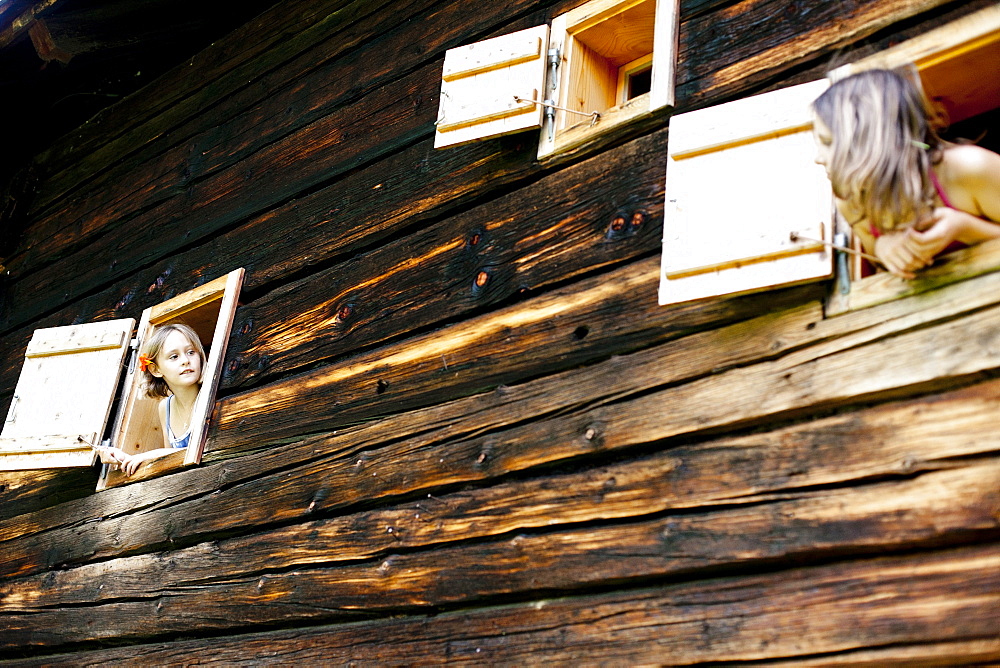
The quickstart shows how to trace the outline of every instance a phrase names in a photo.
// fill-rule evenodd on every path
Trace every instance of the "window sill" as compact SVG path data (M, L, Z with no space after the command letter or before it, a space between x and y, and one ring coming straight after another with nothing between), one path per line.
M859 310L894 300L919 294L981 275L1000 270L1000 238L943 256L931 267L919 273L917 278L912 280L902 279L885 272L851 282L850 291L847 295L841 295L835 281L827 302L825 313L828 317Z

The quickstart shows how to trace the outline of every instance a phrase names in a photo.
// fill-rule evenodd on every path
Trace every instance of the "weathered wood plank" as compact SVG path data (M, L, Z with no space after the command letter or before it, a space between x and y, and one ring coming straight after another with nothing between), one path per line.
M360 608L394 607L393 596L418 596L438 574L457 581L450 591L463 596L470 580L469 569L497 569L503 587L529 587L539 582L535 569L551 559L568 562L556 567L568 589L580 584L572 578L600 572L609 578L645 577L644 566L663 559L660 574L692 573L707 568L807 555L814 559L828 552L861 552L960 540L998 530L993 507L1000 478L1000 463L986 459L966 463L933 456L908 472L914 479L864 485L865 481L901 471L899 461L888 467L864 462L835 482L839 489L816 491L791 476L761 472L766 459L780 459L778 439L770 435L751 444L725 441L592 470L450 494L414 503L199 545L162 554L140 555L0 583L0 614L33 612L70 605L101 604L147 597L175 588L179 598L187 587L257 576L281 578L292 568L298 569L290 578L327 577L307 570L325 566L346 566L347 591L359 586L373 590L386 582L387 564L378 565L380 580L371 580L372 563L353 566L363 560L390 558L394 572L405 573L406 583L390 585L398 593L376 595L379 601ZM733 464L741 459L744 470L719 476L731 479L733 490L707 478L713 464ZM613 566L598 565L594 550L605 556L613 544L622 549ZM515 535L513 552L505 541L470 548L468 541ZM624 519L631 523L578 530L574 525ZM839 441L824 448L838 454L857 447L857 442ZM186 597L193 611L205 605L203 592ZM799 466L830 469L803 454ZM714 511L714 506L747 506L737 510ZM634 522L667 512L665 519ZM425 581L412 582L418 572Z
M530 364L535 371L549 371L547 360L563 363L591 346L601 346L606 350L627 350L627 341L610 342L618 316L636 320L655 309L654 287L658 274L650 262L630 264L615 281L605 277L552 292L538 298L443 329L222 400L213 436L215 448L228 448L247 439L246 429L252 424L257 442L283 438L424 405L506 383L520 364ZM872 393L909 385L906 374L886 374L871 366L883 348L891 360L901 354L921 356L912 363L904 358L897 362L915 379L922 362L926 381L955 376L942 353L929 357L919 346L935 347L917 334L911 339L917 350L902 352L887 341L874 348L843 355L844 364L858 364L870 374L867 379L829 367L830 381L844 388L836 402L850 401L852 393L870 385ZM910 311L888 327L893 329L909 319L919 323L960 312L958 304L988 304L994 301L986 286L1000 280L993 275L927 294L918 299L895 301L877 316ZM813 403L805 395L792 398L813 367L806 359L791 358L781 365L744 371L746 384L759 383L782 396L784 401ZM990 368L997 361L989 348L958 339L971 370L980 371ZM860 318L843 319L814 325L831 336L881 322L859 314ZM709 389L703 399L709 403L708 412L725 421L734 406L711 398ZM750 405L759 392L752 388L747 396L746 416L777 415ZM802 353L824 369L835 362L820 357L834 351L820 350ZM977 328L986 341L992 337L985 315ZM649 399L642 409L657 412L659 396ZM624 295L636 305L632 310L621 310ZM573 341L579 327L587 328L583 341ZM834 385L817 386L819 394L830 393ZM710 418L684 417L704 426ZM832 346L855 345L850 339ZM714 380L706 379L706 387L715 388ZM699 392L697 386L683 392ZM698 304L686 308L705 308Z
M355 257L278 290L242 309L235 329L249 334L239 337L224 381L227 388L246 386L364 347L504 301L521 292L533 290L655 251L660 242L666 134L663 130L545 178L529 186L404 237L363 256Z
M50 469L27 471L8 471L0 472L0 520L32 513L51 506L81 498L92 494L97 480L96 469L80 468L76 469ZM0 404L0 415L6 415L6 407Z
M439 44L448 45L475 31L497 23L511 7L482 11L455 21L455 7L437 8L419 21L403 22L398 31L385 24L378 12L345 43L335 36L328 40L334 50L345 53L305 72L291 86L285 72L272 73L254 88L255 106L177 146L159 158L121 165L122 174L108 173L96 198L67 198L68 209L50 215L58 226L71 219L78 223L57 235L42 220L27 231L21 244L25 251L9 259L9 267L19 281L47 258L73 250L98 251L92 238L124 224L123 234L143 238L142 226L148 218L161 227L182 217L188 219L182 240L188 244L199 237L197 221L203 214L208 223L214 214L224 216L214 230L310 189L363 160L368 161L406 145L416 131L425 136L430 132L437 108L437 89L440 84ZM415 84L407 79L384 86L403 70L416 67L427 62ZM129 265L127 253L114 266L116 276ZM425 46L418 51L409 47L414 42ZM392 16L405 16L402 6ZM371 142L381 147L372 151ZM99 201L112 196L113 202Z
M759 82L819 56L855 43L889 26L949 4L949 0L865 0L849 3L790 3L784 0L743 0L722 11L707 13L681 25L679 56L677 71L677 96L689 105L708 102L703 82L751 80Z
M386 663L403 662L418 664L448 662L480 665L484 659L452 657L448 636L461 643L469 638L470 628L485 618L479 611L463 613L462 620L472 619L457 636L450 631L460 623L453 614L399 618L392 621L321 627L201 640L138 645L121 648L44 656L45 666L60 667L134 665L135 656L140 655L159 665L185 664L194 661L200 665L267 664L274 662L320 663L329 661ZM810 658L799 655L792 659L796 666L820 667L825 666L954 666L956 661L975 666L1000 660L1000 640L985 638L965 641L917 641L880 648L847 651ZM574 657L558 657L551 647L538 650L526 630L505 638L505 656L493 658L499 663L541 660L551 656L551 661L577 664L598 653L597 646L609 644L629 629L603 628L594 632L586 642L577 642ZM606 647L600 652L608 662L663 663L668 652L651 643L649 648L640 647L613 653ZM42 657L28 659L0 661L4 668L35 666ZM499 624L516 615L508 608L499 608L505 615ZM693 639L692 643L705 646L710 639ZM374 633L384 633L382 640L375 641ZM570 616L574 614L568 607L561 608ZM594 599L586 599L579 602L585 606ZM671 624L660 637L674 629ZM772 661L784 661L779 656Z
M406 32L407 21L416 24L438 21L441 13L455 10L422 0L392 3L392 12L385 12L386 0L359 0L338 8L331 7L317 24L302 32L284 22L296 16L271 17L270 25L279 25L281 39L268 51L228 72L212 65L211 60L197 59L175 71L173 84L182 90L193 88L195 93L146 123L127 143L120 141L97 151L101 163L85 165L74 173L98 174L100 166L111 167L97 179L113 193L117 190L113 177L123 156L147 142L151 143L121 166L143 170L146 162L158 162L163 151L192 140L192 155L186 166L195 172L215 171L240 145L245 155L252 146L263 146L324 116L329 110L322 101L330 99L330 86L345 99L357 98L372 87L376 67L383 75L396 64L416 68L420 62L431 62L444 51L402 52L407 57L392 61L368 60L367 68L372 77L343 78L343 85L335 85L346 69L357 66L358 50L372 47L374 42L387 40L394 45L382 48L397 49L415 36ZM476 16L462 21L452 20L442 32L483 27L471 25ZM236 43L223 40L228 51L240 52L248 36L238 36ZM208 70L206 77L219 76L206 87L198 67ZM418 24L408 29L418 31L416 37L430 43ZM492 16L493 24L502 19ZM397 40L393 34L402 30Z
M701 570L731 565L733 574L759 563L856 550L866 553L946 542L949 530L972 537L978 529L996 534L995 505L1000 468L996 462L924 475L911 483L888 482L857 489L798 494L799 498L736 510L534 535L524 534L499 542L465 544L433 550L389 555L383 559L338 567L274 573L257 572L234 578L219 577L172 586L127 566L107 562L64 577L39 578L54 595L41 594L40 582L13 582L4 589L2 647L53 646L86 641L160 636L197 626L202 632L264 624L347 619L362 613L388 613L493 600L512 595L579 590L612 583L619 587L663 577L694 576ZM994 545L975 560L984 573L949 591L949 595L989 600L994 611L1000 588L1000 553ZM986 623L995 631L995 616L962 621L960 629L981 634ZM878 584L866 582L854 585L870 596ZM816 592L809 592L797 606L800 610ZM927 590L928 605L935 597Z
M364 0L330 0L320 3L310 0L298 0L267 11L193 56L190 60L159 77L156 86L142 89L129 97L127 101L103 109L87 122L36 157L35 165L45 171L44 189L37 194L34 213L42 212L56 199L80 185L80 173L100 174L112 163L183 123L225 97L235 95L257 76L331 34L330 23L356 21L372 3ZM294 26L295 34L289 35L289 26ZM199 72L195 82L192 72Z
M797 312L766 326L767 319L690 337L675 345L610 360L603 365L561 375L464 402L423 413L402 416L353 434L320 438L297 446L266 450L246 464L228 462L219 470L198 470L143 484L144 498L171 498L176 505L189 496L198 497L223 479L229 485L322 453L343 453L339 468L346 477L342 490L333 495L328 471L317 472L314 482L290 489L278 479L263 479L254 494L273 499L260 522L275 520L286 512L301 518L308 507L321 508L359 498L398 494L487 477L612 448L626 447L720 425L701 418L698 392L690 404L676 403L679 417L673 423L659 418L661 404L642 408L646 421L635 418L636 402L619 403L613 411L599 408L503 430L505 426L572 406L589 407L616 400L659 383L671 384L723 367L800 347L812 337L822 341L855 327L857 334L812 350L819 359L832 357L830 345L839 345L863 361L867 353L853 350L868 340L873 341L985 303L997 293L986 276L965 287L955 286L924 297L927 312L915 311L906 300L820 323ZM108 532L93 525L70 543L41 534L16 550L10 540L4 572L16 572L80 560L80 555L116 553L212 531L210 517L230 518L235 509L251 524L241 488L199 503L198 511L182 516L200 518L192 523L173 514L170 524L123 517L107 525ZM1 524L4 535L34 534L37 526L60 526L65 517L100 518L117 506L124 513L133 505L127 489L121 497L102 493L98 509L87 500L75 508L57 508L29 519L21 529L18 522ZM438 425L439 429L380 451L364 452L387 436L404 440L407 433L426 432ZM370 466L378 462L394 462L395 469L381 469L374 478L367 475ZM683 384L663 394L661 401L670 402L688 387ZM767 380L747 393L752 397L768 390ZM729 375L714 376L715 387L727 386ZM234 505L230 511L223 502L231 493ZM775 372L764 365L761 374L766 377ZM721 420L743 420L738 413ZM45 554L45 564L37 564L38 554ZM447 465L439 466L433 462L447 458ZM935 330L916 330L930 337ZM758 332L759 338L747 338L748 332ZM655 285L655 267L649 283ZM730 373L747 374L745 368ZM593 438L584 438L592 427Z

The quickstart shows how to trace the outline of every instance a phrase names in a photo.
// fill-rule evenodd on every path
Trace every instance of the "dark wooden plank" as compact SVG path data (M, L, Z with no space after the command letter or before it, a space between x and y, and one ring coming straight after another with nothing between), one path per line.
M148 156L125 162L96 185L96 197L66 198L67 208L60 208L26 233L22 243L24 254L10 258L9 265L15 277L22 278L42 262L70 249L93 249L92 237L148 217L166 224L180 216L197 216L203 211L191 203L207 202L227 213L226 223L257 210L254 205L279 203L334 177L341 170L357 164L359 154L367 161L405 145L416 127L426 136L437 113L437 90L440 85L440 55L447 46L502 20L504 14L500 7L455 20L455 6L436 8L418 21L404 21L406 7L396 7L392 15L403 24L396 30L377 13L358 27L348 26L351 36L336 35L328 39L336 53L290 81L288 71L273 72L253 88L253 105L235 116L209 125L198 135L151 161ZM415 91L407 80L395 85L400 72L422 65L425 70ZM78 220L74 228L61 227L58 236L50 227ZM371 142L385 144L368 156ZM228 97L227 106L242 101ZM422 50L411 49L413 43L423 44ZM190 228L184 241L192 241Z
M246 663L267 664L279 656L283 661L313 664L334 661L383 663L404 662L416 664L450 663L480 665L484 659L455 657L446 636L463 646L469 639L469 625L454 633L462 622L451 614L428 616L416 616L375 623L317 627L201 640L186 640L129 646L122 648L38 656L30 659L0 660L0 666L11 668L34 666L43 658L46 666L58 667L97 666L132 666L138 654L155 664L167 665L192 663L229 665ZM959 662L970 665L987 665L1000 660L1000 639L981 639L937 642L924 641L822 655L812 658L797 656L790 661L797 666L886 666L921 667L952 666ZM510 654L510 663L551 657L553 662L578 663L599 652L596 647L605 646L599 653L610 663L663 663L669 650L662 650L652 641L645 652L642 647L624 647L617 653L611 649L628 628L596 629L587 642L576 641L575 657L558 658L553 647L537 650L527 631L505 635L505 654ZM479 611L464 613L473 616L473 627L486 616ZM571 618L574 612L565 605L562 609ZM501 613L516 614L510 608L501 608ZM667 626L661 636L669 634L674 626ZM585 599L579 605L587 605L595 599ZM773 659L777 665L786 665L782 659ZM374 640L375 633L382 633L381 641ZM705 638L698 641L703 647L709 640ZM493 661L506 662L502 656Z
M656 251L660 246L666 135L663 130L549 176L536 183L422 229L364 255L357 256L273 292L241 310L235 329L243 333L234 343L223 385L227 388L244 387L372 345L506 301L512 297Z
M294 568L294 578L326 578L326 572L309 575L309 569L346 566L348 587L378 588L389 567L382 563L380 581L370 580L372 561L355 568L363 560L390 558L394 570L407 574L407 583L393 585L399 596L416 596L425 589L444 590L427 584L437 576L457 583L448 590L463 595L469 587L531 587L539 582L535 568L560 554L566 563L555 568L567 589L578 585L573 577L644 578L648 564L675 574L791 558L823 558L825 553L868 552L963 540L997 531L991 506L1000 477L1000 463L993 459L959 460L988 447L967 445L965 452L941 454L928 447L921 461L902 471L898 442L868 458L847 454L859 444L839 435L821 448L795 449L800 475L788 475L792 457L780 452L782 439L818 433L817 424L748 439L727 439L586 471L502 484L349 515L171 551L169 560L158 554L139 555L0 583L0 614L34 612L49 608L149 597L149 582L181 592L192 585L245 578L248 574L279 578ZM921 424L963 433L966 444L984 431L975 419ZM468 569L495 569L503 584L473 585ZM846 474L826 464L821 455L847 456ZM201 607L209 593L187 596L192 610ZM505 540L481 546L483 538L514 537L514 552ZM394 594L372 594L383 605L392 607ZM865 484L895 474L906 477L892 482ZM744 466L712 476L710 471L740 463ZM802 480L825 479L823 490ZM631 556L612 558L607 553L615 549ZM575 529L599 521L605 526ZM853 432L870 441L874 434ZM766 470L773 461L783 470ZM744 508L717 511L716 506ZM666 518L635 522L665 514Z
M525 377L518 367L528 365L535 373L565 369L596 346L608 351L628 351L630 334L618 335L619 319L626 318L639 325L649 313L655 318L703 307L686 305L678 309L657 309L654 295L658 264L638 262L622 270L617 281L604 276L418 337L365 353L222 400L213 430L213 448L227 448L246 440L249 427L259 442L289 438L314 430L331 428L488 389ZM820 347L804 354L804 359L737 372L749 393L739 412L748 418L775 417L785 410L778 403L816 405L807 390L829 397L830 405L861 399L862 395L908 386L920 375L924 382L956 376L961 364L925 355L934 345L915 332L911 339L914 350L893 347L895 340L823 360L817 356L834 351ZM704 428L715 419L729 424L736 408L720 389L721 397L712 397L717 382L707 378L703 383L686 386L670 397L649 397L640 410L657 412L659 401L691 403L691 413L677 419ZM857 318L835 319L819 330L832 332L839 328L903 308L916 313L934 303L947 312L955 306L941 301L945 294L963 295L956 304L968 299L980 304L991 299L977 288L999 280L993 275L930 293L931 297L893 302L890 310L857 314ZM959 347L971 373L992 368L997 358L991 349L966 338ZM969 323L986 339L993 338L986 317L970 316ZM901 367L885 374L875 361L882 352ZM750 386L756 383L774 393L762 404L753 403L759 392ZM869 375L863 379L833 364L856 365ZM823 385L810 376L822 368L824 375ZM919 355L914 364L899 355ZM905 317L886 327L901 326ZM637 274L644 266L648 274Z
M649 582L651 578L696 578L700 572L740 574L756 565L791 562L852 551L870 554L949 542L951 532L969 539L998 538L992 507L1000 474L1000 464L992 462L924 475L910 482L888 482L844 490L796 493L795 498L726 511L535 534L520 534L506 540L391 554L377 560L326 568L304 567L281 572L253 571L231 578L218 575L172 584L128 559L3 584L0 612L5 631L0 641L3 647L53 646L98 640L158 637L196 627L203 632L269 624L346 619L365 613L388 613L501 600L508 596L541 598L554 592L584 591L597 586L625 586ZM952 595L965 601L989 599L993 610L1000 594L1000 553L995 544L974 559L982 574L942 593L924 589L925 605L942 605ZM958 627L981 635L987 622L995 632L995 618L961 621ZM792 614L799 614L817 592L805 590ZM870 596L878 584L862 580L853 586ZM173 556L142 559L173 564ZM697 598L710 596L707 585L698 592Z
M677 75L678 97L686 107L705 105L714 96L726 94L713 83L744 81L744 86L762 82L794 67L857 42L892 25L949 4L949 0L861 0L849 3L789 3L784 0L743 0L721 11L702 14L681 26Z
M125 104L112 105L101 110L85 124L74 130L37 156L35 162L47 170L50 192L40 194L46 201L59 196L77 182L72 179L62 187L55 187L56 182L67 177L58 173L85 160L112 141L135 132L144 126L144 139L134 138L123 142L128 146L138 146L163 131L147 127L151 118L168 115L178 107L183 107L190 96L197 94L202 86L210 87L226 77L227 72L238 72L249 61L256 61L259 68L281 49L281 42L292 52L317 39L315 24L330 14L344 10L351 0L329 0L321 3L295 0L266 11L190 58L184 65L171 70L158 77L156 88L145 88L133 93ZM246 83L247 74L242 70L243 83L233 82L227 90L231 95ZM192 84L190 71L198 70L203 78L200 84ZM103 160L91 164L96 173L107 167ZM186 115L177 112L171 125L177 125ZM289 26L297 26L298 34L289 36ZM213 100L209 97L202 105L207 106Z
M393 27L393 19L404 20L408 13L404 5L394 18L386 18L385 0L328 0L324 2L291 2L271 9L156 80L156 85L141 90L122 103L110 106L35 159L36 166L48 173L33 209L35 215L45 211L75 189L97 177L138 151L144 151L133 164L138 167L171 145L178 144L238 114L239 110L262 100L273 81L288 82L378 32L380 20L385 31Z
M30 514L45 508L91 495L97 482L97 470L88 468L75 468L71 469L48 469L29 471L0 471L0 520L12 518L21 515ZM0 415L6 415L7 406L0 401Z

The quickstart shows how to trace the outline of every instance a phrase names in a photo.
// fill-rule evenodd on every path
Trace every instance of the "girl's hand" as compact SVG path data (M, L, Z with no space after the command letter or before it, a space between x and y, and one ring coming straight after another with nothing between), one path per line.
M928 219L907 230L904 236L904 246L917 257L924 258L929 265L937 255L944 250L952 243L959 240L967 226L969 214L948 207L939 207L934 210Z
M926 258L923 253L914 251L907 242L907 236L913 229L904 230L885 233L875 240L874 248L875 254L890 273L905 279L914 279L916 271L925 267L933 260L933 256Z
M119 448L115 447L98 447L98 452L102 463L115 465L116 468L129 458L129 455Z
M130 476L137 472L140 467L149 457L144 456L148 453L138 453L134 455L128 456L126 461L123 462L122 469L128 476Z

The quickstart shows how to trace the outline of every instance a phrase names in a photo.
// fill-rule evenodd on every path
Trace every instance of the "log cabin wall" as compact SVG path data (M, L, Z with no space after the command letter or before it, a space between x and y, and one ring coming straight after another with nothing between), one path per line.
M0 410L6 412L27 342L34 328L138 315L142 309L242 265L248 270L203 465L96 494L94 469L0 473L0 665L227 662L521 663L542 661L688 664L790 660L802 665L894 662L928 664L1000 660L997 620L1000 592L1000 461L995 417L1000 406L1000 274L991 274L834 318L823 318L823 285L659 308L656 298L669 112L603 137L557 160L538 164L531 132L439 151L431 149L444 50L543 22L580 2L299 1L281 4L66 137L32 162L19 238L3 288ZM994 2L897 1L686 0L682 4L676 112L819 77L832 64L920 33Z

